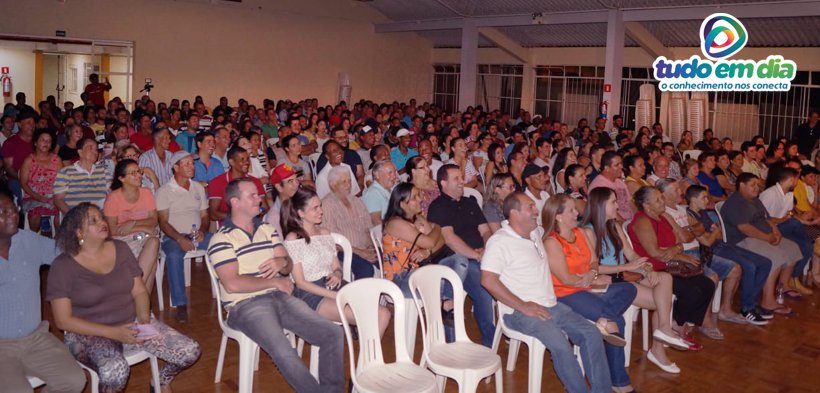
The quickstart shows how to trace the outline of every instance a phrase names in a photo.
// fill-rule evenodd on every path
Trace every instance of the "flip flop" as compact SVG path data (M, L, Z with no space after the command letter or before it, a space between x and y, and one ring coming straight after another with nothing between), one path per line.
M790 289L783 292L783 295L793 300L801 300L803 297L798 291Z
M785 306L780 306L773 309L768 309L761 306L761 309L770 313L786 317L792 317L797 316L797 313ZM787 311L782 311L784 310L789 310Z

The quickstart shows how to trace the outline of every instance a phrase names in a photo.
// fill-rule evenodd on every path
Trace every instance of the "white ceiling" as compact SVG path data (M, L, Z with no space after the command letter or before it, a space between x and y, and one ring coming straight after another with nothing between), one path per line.
M374 0L366 3L382 13L391 21L419 21L466 17L484 17L531 14L535 12L550 13L606 10L612 8L628 9L633 10L638 9L731 4L772 3L768 0L613 0ZM581 23L577 24L553 24L501 27L497 28L524 47L571 47L606 46L606 23ZM820 16L806 16L793 18L746 18L742 20L749 33L748 47L820 47ZM667 47L695 47L699 45L698 32L701 20L678 20L672 21L661 20L639 22ZM421 31L417 34L431 41L436 48L459 48L461 43L461 33L459 29ZM479 47L494 47L493 43L481 37L479 41ZM774 7L788 7L788 0L770 5ZM625 40L625 46L638 46L627 36Z

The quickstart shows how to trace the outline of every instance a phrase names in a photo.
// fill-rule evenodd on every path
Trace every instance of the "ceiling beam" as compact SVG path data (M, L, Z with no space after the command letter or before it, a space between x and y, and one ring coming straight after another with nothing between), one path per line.
M716 12L729 13L740 19L765 17L780 18L807 16L820 16L820 0L803 0L794 2L774 3L730 4L702 6L626 9L622 10L624 22L675 20L698 20ZM477 17L472 18L476 27L501 27L551 24L607 23L608 10L591 10L576 12L554 13L543 13L536 11L529 14L520 14ZM463 18L434 19L377 23L373 25L377 33L459 29L463 27Z
M639 22L624 22L624 28L627 35L643 49L653 58L661 56L672 58L672 52Z
M490 27L484 27L479 29L479 34L480 34L517 60L525 64L529 63L531 57L529 49L525 48L505 34L500 31L496 28Z

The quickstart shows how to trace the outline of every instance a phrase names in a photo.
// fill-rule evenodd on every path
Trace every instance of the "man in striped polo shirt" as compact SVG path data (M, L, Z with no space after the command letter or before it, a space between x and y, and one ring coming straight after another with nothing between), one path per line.
M342 330L339 326L322 317L301 300L291 295L294 285L289 277L293 264L275 229L257 217L262 199L256 184L246 177L230 181L226 188L225 195L229 214L222 227L211 239L208 250L209 260L217 275L223 304L229 312L227 322L230 327L244 333L268 353L287 382L298 392L342 392L344 387L344 371ZM314 378L290 344L282 329L286 329L319 348L319 381Z
M101 201L106 197L112 178L111 168L96 163L98 158L97 144L95 140L87 138L82 140L78 143L79 159L72 165L61 168L56 177L54 185L54 202L63 214L67 213L70 209L83 202L88 202L102 206Z

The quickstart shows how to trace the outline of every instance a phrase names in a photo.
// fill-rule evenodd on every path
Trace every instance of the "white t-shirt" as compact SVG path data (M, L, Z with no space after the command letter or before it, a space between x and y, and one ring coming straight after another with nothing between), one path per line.
M689 226L688 215L686 211L686 207L679 204L675 210L667 206L665 208L666 213L670 215L678 225L684 228ZM684 250L689 250L696 249L700 246L697 240L693 240L693 241L683 244Z
M548 192L544 191L540 191L540 200L536 199L534 195L529 188L524 193L535 202L539 215L537 223L538 227L542 227L542 223L543 209L546 203L550 196Z
M794 209L794 201L793 192L784 193L779 184L775 184L760 193L759 198L760 200L766 208L770 216L774 218L784 218L788 213Z
M501 229L491 236L486 243L486 249L480 264L482 270L495 273L500 275L500 281L515 295L525 302L533 302L546 307L554 307L557 303L547 259L547 254L541 239L543 232L542 228L537 228L531 233L529 238L522 237L510 228L508 222L504 221ZM498 307L502 314L508 314L514 312L512 308L498 301Z

